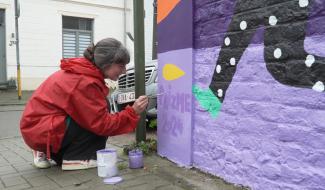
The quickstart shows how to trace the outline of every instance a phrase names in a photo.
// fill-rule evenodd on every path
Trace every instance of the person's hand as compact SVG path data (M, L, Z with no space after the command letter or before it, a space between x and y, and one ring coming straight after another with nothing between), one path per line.
M146 96L141 96L137 99L136 99L132 107L134 110L138 115L142 113L146 108L148 104L148 97Z

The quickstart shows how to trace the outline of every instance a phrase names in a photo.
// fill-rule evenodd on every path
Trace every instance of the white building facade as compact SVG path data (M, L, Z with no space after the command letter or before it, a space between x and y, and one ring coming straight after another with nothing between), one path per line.
M23 90L34 90L51 74L60 69L60 60L64 57L74 57L81 56L85 48L91 43L95 43L100 40L107 37L112 37L121 41L130 51L133 61L133 43L125 33L129 32L133 35L133 21L132 0L20 0L19 34L20 52L21 78ZM0 0L0 84L9 80L16 80L17 76L16 46L12 42L15 38L15 6L13 0ZM152 28L152 16L153 14L152 1L145 1L146 16L145 20L146 30L145 34L146 38L146 60L151 60Z

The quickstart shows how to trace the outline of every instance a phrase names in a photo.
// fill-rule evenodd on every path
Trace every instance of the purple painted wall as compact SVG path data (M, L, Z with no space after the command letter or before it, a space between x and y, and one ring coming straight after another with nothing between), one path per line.
M192 1L189 0L185 1L180 1L167 17L158 24L158 41L159 45L158 52L158 62L159 66L158 73L158 94L162 94L158 96L158 128L157 132L158 136L158 153L163 156L183 166L190 166L192 163L192 108L193 103L192 92L192 82L193 76L192 72L193 68L193 50L192 46L193 42L192 37L193 32ZM185 74L181 77L170 80L165 77L171 73L166 73L163 76L163 70L168 68L164 66L172 64ZM175 72L175 70L170 69L166 72ZM161 0L158 4L163 3Z
M267 71L265 66L262 46L250 46L239 63L237 72L228 90L227 98L224 102L219 116L214 119L197 104L195 105L193 158L194 166L208 172L223 178L230 182L246 185L254 189L268 189L272 190L279 189L325 189L325 153L324 149L325 141L325 95L308 89L290 88L275 81ZM203 87L208 87L214 67L215 57L219 51L218 47L209 49L197 50L195 54L195 83Z
M192 95L191 91L192 87L192 60L193 50L189 48L190 49L177 50L161 54L158 55L159 63L159 71L167 64L172 63L176 65L186 73L186 75L174 81L165 81L161 71L160 71L158 76L159 90L158 94L163 94L158 97L158 105L159 109L158 114L158 120L159 126L157 131L158 135L158 152L161 156L165 156L178 164L188 166L192 164L192 110Z
M263 39L264 27L260 27L238 63L237 68L222 105L219 115L215 119L196 102L194 114L193 151L193 165L202 170L221 177L230 182L248 186L253 189L274 190L278 189L315 190L325 189L325 94L309 89L293 87L279 83L266 68ZM224 38L235 7L235 1L224 0L216 1L201 0L195 2L195 34L194 83L204 89L209 87ZM305 49L308 53L323 57L325 57L325 27L324 23L325 1L308 1L312 7L308 22L307 35L305 41ZM297 5L303 1L296 0Z

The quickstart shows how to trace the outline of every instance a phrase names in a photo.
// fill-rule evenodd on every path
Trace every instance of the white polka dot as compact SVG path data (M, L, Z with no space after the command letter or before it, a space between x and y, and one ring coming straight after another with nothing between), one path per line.
M219 65L217 65L216 70L217 73L220 73L221 71L221 66Z
M307 67L311 67L314 63L315 61L315 57L312 55L308 55L306 58L306 59L305 63Z
M223 95L223 90L222 89L218 89L217 93L218 91L218 97L222 97Z
M282 56L282 50L280 48L276 48L278 49L275 49L274 53L274 57L278 59Z
M235 58L231 58L230 61L230 65L234 66L235 64L236 66L236 59Z
M229 46L231 42L229 37L226 37L224 41L225 45L228 46Z
M242 21L240 24L240 26L241 30L245 30L247 27L247 22L246 21Z
M309 4L309 0L299 0L299 6L302 7L307 7Z
M314 90L318 92L324 92L325 88L324 83L320 81L316 82L316 84L311 88Z
M269 24L273 26L275 26L276 25L278 20L277 19L275 16L270 16L269 19Z

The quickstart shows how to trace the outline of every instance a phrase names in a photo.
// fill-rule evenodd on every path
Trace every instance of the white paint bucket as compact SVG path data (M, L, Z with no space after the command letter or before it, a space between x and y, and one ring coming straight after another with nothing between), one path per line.
M112 177L117 175L118 174L117 163L117 151L114 149L103 149L97 151L97 162L98 176L101 177Z

